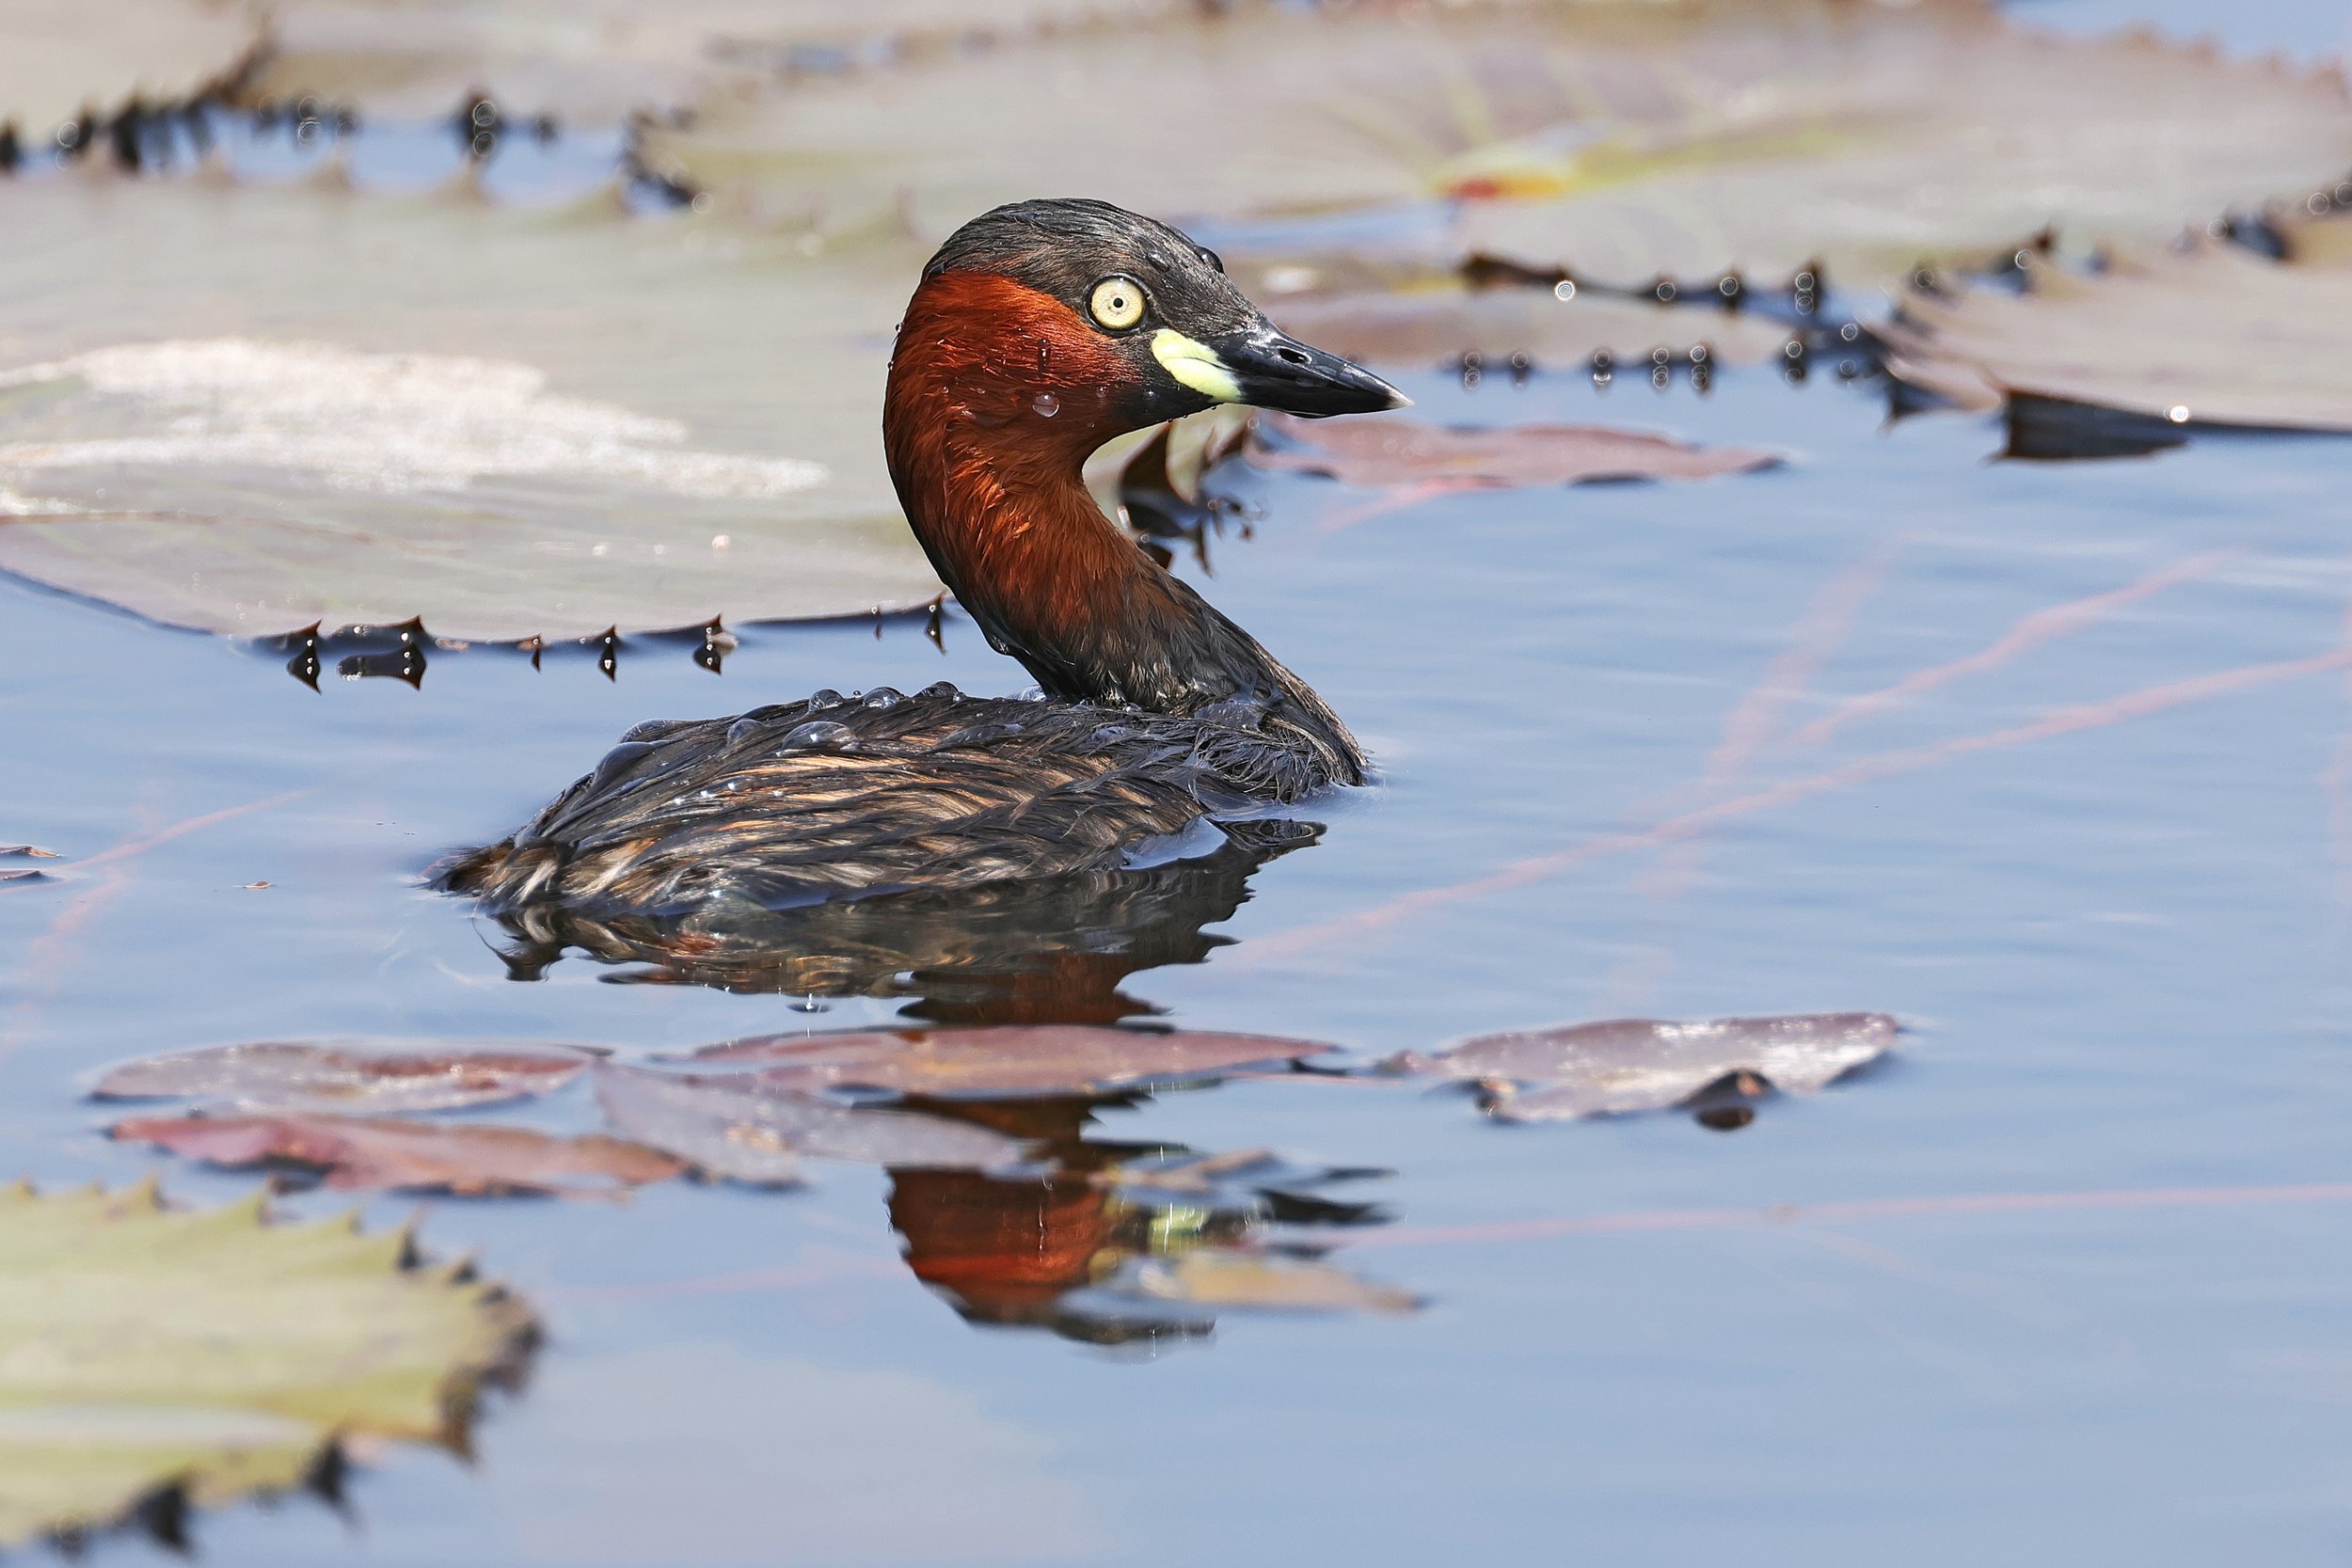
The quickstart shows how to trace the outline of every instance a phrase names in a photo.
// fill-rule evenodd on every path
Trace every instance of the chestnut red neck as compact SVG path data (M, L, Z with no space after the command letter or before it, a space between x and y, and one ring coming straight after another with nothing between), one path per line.
M1154 420L1132 364L1061 301L1000 275L949 271L927 278L911 300L893 352L882 423L887 459L903 509L935 569L998 650L1020 659L1051 696L1183 715L1239 696L1267 702L1332 757L1334 774L1353 783L1361 758L1347 732L1311 691L1185 584L1168 575L1103 514L1082 482L1082 464L1104 440Z

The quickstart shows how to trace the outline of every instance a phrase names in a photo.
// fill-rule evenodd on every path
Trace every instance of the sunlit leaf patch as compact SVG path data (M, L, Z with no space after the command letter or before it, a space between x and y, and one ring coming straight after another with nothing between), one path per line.
M209 1505L299 1484L345 1439L390 1438L461 1445L475 1386L518 1362L536 1332L531 1312L502 1291L455 1268L418 1266L405 1232L361 1233L345 1219L290 1226L268 1223L258 1199L201 1213L166 1210L152 1187L38 1196L22 1186L0 1191L0 1549L49 1535L76 1536L116 1524L143 1504Z
M807 261L786 247L713 239L691 224L631 224L608 206L574 213L499 214L471 199L369 198L340 190L233 187L92 175L0 185L0 223L44 238L0 256L0 568L176 625L248 636L420 618L436 639L509 640L854 613L923 605L939 588L899 515L881 456L877 412L891 331L921 257L894 250L851 265Z

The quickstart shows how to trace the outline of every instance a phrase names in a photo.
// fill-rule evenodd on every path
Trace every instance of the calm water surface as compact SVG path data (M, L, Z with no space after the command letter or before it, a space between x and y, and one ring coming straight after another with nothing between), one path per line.
M215 1563L613 1565L1552 1561L2342 1563L2352 1526L2352 1202L2274 1189L2352 1181L2343 1130L2352 1112L2352 707L2342 671L2294 664L2344 647L2352 592L2352 506L2343 443L2246 437L2102 464L2006 463L1996 424L1947 414L1886 424L1877 390L1744 372L1696 393L1543 374L1522 388L1407 377L1427 416L1458 422L1602 419L1785 453L1781 469L1705 483L1452 496L1367 516L1370 493L1229 467L1217 483L1255 516L1186 573L1327 695L1377 752L1382 785L1328 804L1326 839L1261 867L1207 961L1135 974L1123 990L1170 1022L1336 1041L1355 1063L1485 1030L1599 1017L1883 1008L1911 1028L1892 1061L1722 1134L1677 1113L1516 1130L1414 1084L1243 1080L1102 1111L1094 1137L1394 1170L1344 1190L1394 1223L1289 1232L1428 1305L1406 1316L1222 1315L1212 1332L1092 1345L1043 1327L970 1324L909 1273L884 1172L836 1164L784 1195L671 1183L625 1203L437 1202L423 1222L434 1248L473 1251L544 1310L552 1336L522 1394L492 1401L473 1461L393 1449L356 1477L344 1517L310 1499L203 1516L199 1546ZM488 924L416 884L434 852L506 831L643 718L730 711L830 686L1016 689L1025 677L951 616L938 649L916 622L754 629L715 678L676 644L631 642L609 683L589 655L433 654L420 690L391 679L289 679L284 654L179 634L0 579L0 832L79 856L182 827L142 852L0 898L0 1172L56 1184L164 1174L175 1196L202 1202L251 1185L105 1142L82 1090L123 1056L246 1038L356 1034L596 1041L635 1057L754 1034L885 1022L898 1004L628 983L577 954L517 983ZM2023 617L2137 583L2147 593L1814 741L1798 733L1847 699L1999 644ZM1699 838L1631 848L1613 839L1714 801L1757 797ZM1852 1202L1882 1212L1672 1227L1640 1215ZM2075 709L2069 733L1926 752ZM524 1113L548 1128L595 1123L582 1087ZM2045 1208L1905 1201L2055 1194ZM161 1549L113 1539L103 1560L144 1562ZM2178 684L2251 669L2226 690Z

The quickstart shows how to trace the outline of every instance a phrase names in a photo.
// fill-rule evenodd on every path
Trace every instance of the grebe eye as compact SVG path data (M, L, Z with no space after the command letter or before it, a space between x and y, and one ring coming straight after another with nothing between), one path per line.
M1094 286L1089 298L1089 310L1094 320L1106 330L1124 332L1141 323L1146 308L1146 296L1140 284L1131 277L1113 276L1103 279Z

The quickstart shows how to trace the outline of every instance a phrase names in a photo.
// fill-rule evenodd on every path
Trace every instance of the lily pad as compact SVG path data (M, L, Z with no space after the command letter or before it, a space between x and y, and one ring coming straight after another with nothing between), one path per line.
M200 1505L296 1485L340 1438L371 1436L445 1443L461 1437L473 1386L523 1354L535 1330L527 1308L465 1270L415 1266L406 1231L362 1235L350 1221L271 1225L259 1198L204 1213L167 1211L151 1187L39 1196L20 1186L0 1192L0 1547L106 1527L163 1493Z
M102 8L80 0L9 0L0 8L0 31L7 39L0 55L0 127L13 126L20 136L44 142L65 123L87 114L105 116L133 102L180 102L233 76L262 45L259 8L233 0L112 0Z
M493 212L462 193L406 199L360 198L339 188L260 188L87 176L0 184L0 225L44 239L0 256L0 568L167 623L244 636L419 617L440 639L518 640L919 607L940 591L898 510L880 451L878 412L891 330L921 258L893 250L850 265L713 237L694 223L631 224L612 208L532 214Z
M462 1196L595 1196L681 1175L684 1164L652 1148L598 1134L563 1138L521 1128L326 1116L283 1115L145 1118L121 1121L108 1131L116 1140L144 1142L215 1164L234 1167L283 1163L317 1169L328 1187L350 1190L441 1191Z
M552 114L611 122L633 112L688 107L715 91L772 71L829 73L888 61L912 49L1024 35L1045 28L1136 17L1171 8L1175 0L670 0L657 7L635 0L597 0L557 6L525 0L282 0L272 8L272 53L245 91L262 101L309 94L380 115L445 114L479 91L511 114Z
M915 1112L848 1107L749 1073L700 1074L670 1073L607 1064L596 1069L597 1095L614 1127L699 1166L707 1175L762 1184L785 1184L798 1180L797 1155L915 1169L1000 1170L1022 1164L1029 1155L1027 1143L984 1127Z
M2160 426L2245 426L2287 430L2352 431L2352 219L2337 217L2287 228L2290 258L2274 262L2234 244L2210 240L2187 251L2121 256L2095 277L2035 265L2026 293L1970 287L1949 294L1914 291L1884 332L1890 372L1904 381L1967 407L1991 407L2020 394L2135 414Z
M1103 1285L1108 1292L1152 1301L1209 1307L1315 1312L1360 1311L1392 1314L1415 1312L1422 1304L1412 1292L1369 1282L1346 1271L1319 1261L1236 1248L1201 1247L1166 1257L1136 1257L1126 1259Z
M1786 325L1756 313L1658 305L1584 288L1563 295L1551 289L1510 287L1473 290L1449 280L1391 291L1322 289L1263 301L1284 330L1347 358L1377 365L1422 366L1476 356L1498 373L1508 370L1516 355L1531 367L1589 364L1600 354L1622 365L1646 360L1661 347L1683 363L1756 364L1779 357L1790 335Z
M1190 1031L1164 1032L1087 1025L1008 1025L992 1027L765 1037L708 1048L695 1054L697 1062L758 1067L761 1083L809 1092L834 1087L861 1087L928 1096L1025 1096L1093 1093L1205 1078L1246 1066L1304 1059L1334 1049L1327 1044L1274 1037Z
M1653 434L1600 426L1524 424L1491 427L1445 427L1392 417L1328 426L1278 415L1262 420L1258 431L1273 435L1253 444L1248 459L1255 467L1315 473L1358 485L1379 486L1438 483L1470 489L1660 479L1695 480L1775 467L1781 461L1772 453L1742 448L1701 448Z
M1894 1018L1876 1013L1832 1013L1680 1022L1643 1019L1616 1020L1477 1037L1430 1057L1406 1053L1391 1065L1406 1069L1478 1082L1492 1093L1492 1113L1509 1120L1559 1120L1663 1108L1680 1103L1722 1080L1747 1073L1784 1092L1809 1093L1892 1049L1899 1029Z
M985 52L941 52L867 79L811 82L712 104L690 127L651 136L648 159L710 192L724 212L822 237L885 226L935 239L977 209L1044 191L1083 191L1174 219L1222 218L1216 242L1238 252L1306 257L1385 245L1443 264L1480 255L1628 286L1733 273L1780 280L1820 261L1840 280L1896 278L1924 259L2005 253L2048 225L2068 240L2158 239L2230 207L2306 192L2352 166L2352 108L2339 75L2227 59L2139 36L2083 40L2030 31L1975 0L1840 4L1827 0L1708 4L1295 8L1260 4ZM1410 212L1386 234L1311 219L1379 206Z
M546 1094L574 1080L594 1058L585 1052L566 1046L466 1045L353 1040L326 1042L255 1042L177 1053L131 1062L107 1071L92 1091L100 1099L166 1098L200 1100L215 1110L280 1114L317 1112L405 1113L480 1105Z

